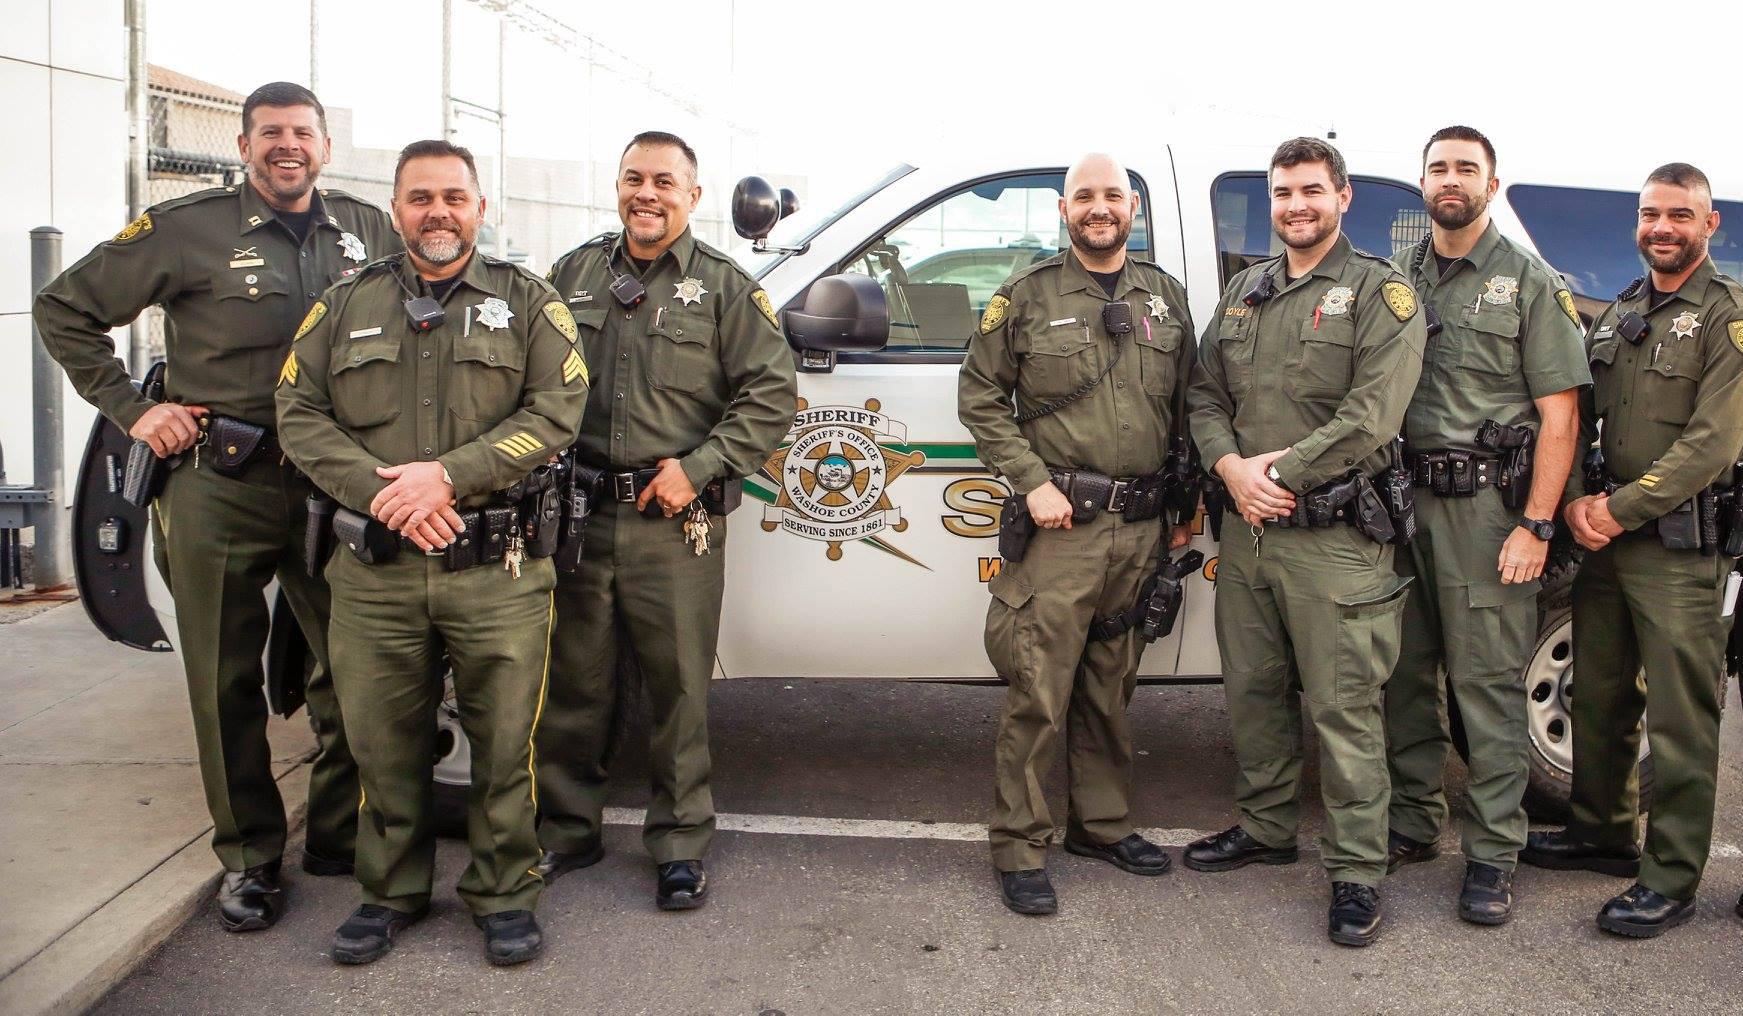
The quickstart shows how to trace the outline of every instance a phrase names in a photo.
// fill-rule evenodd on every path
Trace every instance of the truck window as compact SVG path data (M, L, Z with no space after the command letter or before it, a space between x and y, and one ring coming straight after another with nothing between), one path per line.
M1541 255L1564 276L1582 311L1594 315L1646 269L1634 240L1638 209L1638 192L1519 184L1507 187L1507 198ZM1718 271L1736 278L1743 272L1743 202L1716 200L1714 204L1721 217L1720 227L1708 245Z
M842 264L837 271L867 274L885 288L891 316L891 333L885 354L864 354L851 359L873 361L919 353L961 353L996 290L1015 272L1057 254L1069 241L1057 208L1064 182L1063 170L983 179L936 198L878 236ZM1148 220L1141 202L1127 247L1141 257L1150 257ZM1133 174L1133 187L1143 196L1142 182Z
M1212 197L1221 284L1226 285L1235 274L1256 263L1282 253L1282 245L1272 229L1267 178L1263 172L1226 173L1212 184ZM1342 222L1342 229L1356 247L1387 258L1417 242L1429 228L1429 219L1418 188L1388 180L1352 175L1352 203Z

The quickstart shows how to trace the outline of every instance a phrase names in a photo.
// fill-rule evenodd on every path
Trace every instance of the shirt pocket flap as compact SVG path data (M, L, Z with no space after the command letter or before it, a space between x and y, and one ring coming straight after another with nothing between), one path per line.
M350 341L335 349L332 361L332 371L334 375L378 361L396 363L400 360L401 346L399 338L394 336L376 336Z
M584 309L571 309L571 314L578 328L602 331L610 309L603 307Z
M1620 343L1618 339L1613 338L1597 341L1591 346L1588 356L1591 363L1613 364L1619 350Z
M510 334L491 334L458 339L454 343L453 359L457 362L477 363L483 366L501 368L519 371L524 368L526 351L522 341Z
M252 269L228 269L213 273L211 280L213 295L216 300L240 300L255 302L270 295L288 295L291 291L289 285L282 276L263 267Z
M1154 318L1146 317L1135 331L1137 344L1165 353L1172 353L1178 349L1183 338L1181 325L1171 317L1158 323Z
M1464 326L1472 330L1510 339L1516 338L1520 335L1521 321L1518 309L1512 305L1503 307L1486 307L1463 322Z

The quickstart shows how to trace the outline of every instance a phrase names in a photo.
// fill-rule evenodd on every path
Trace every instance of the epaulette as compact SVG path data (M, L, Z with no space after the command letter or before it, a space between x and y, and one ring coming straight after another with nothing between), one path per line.
M1624 290L1619 293L1615 299L1619 301L1633 299L1638 296L1645 286L1646 280L1646 276L1641 276L1632 281Z
M552 263L552 269L572 256L587 250L607 247L617 239L619 233L614 231L606 231L595 236L555 258Z
M1056 268L1064 265L1066 250L1061 250L1055 254L1038 262L1034 262L1017 270L1006 281L1000 289L1012 287L1030 276L1038 273L1045 269Z
M546 278L526 267L525 265L479 252L487 265L502 266L510 269L529 280L535 281L542 286L548 285Z
M1397 272L1397 266L1389 259L1356 247L1352 245L1350 249L1353 254L1369 260L1378 262L1385 265L1389 272Z
M166 212L222 197L233 197L237 191L237 185L215 187L168 199L150 207L147 211L154 213Z
M370 275L396 266L407 255L402 251L377 258L363 265L345 269L338 280L333 284L336 286L350 284Z

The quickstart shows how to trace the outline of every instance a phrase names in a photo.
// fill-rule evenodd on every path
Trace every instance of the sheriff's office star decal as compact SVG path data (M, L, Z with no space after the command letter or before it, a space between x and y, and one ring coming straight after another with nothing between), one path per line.
M341 233L338 243L345 257L355 262L363 262L367 257L365 245L361 239L351 232L346 231Z
M1412 289L1404 282L1390 281L1383 284L1382 289L1383 299L1399 321L1407 321L1415 314L1417 305L1416 297Z
M704 296L710 292L705 289L701 280L695 278L687 277L680 282L675 284L675 297L685 305L699 304Z
M510 319L514 316L505 301L499 298L490 297L476 307L477 319L479 323L493 330L507 327Z
M1336 316L1343 315L1348 313L1354 297L1353 290L1346 286L1337 286L1331 288L1324 294L1319 309L1322 314L1328 316Z
M542 309L548 320L572 343L577 339L578 330L572 315L568 309L562 302L553 300L546 303Z
M1685 311L1674 319L1671 324L1672 334L1679 339L1691 337L1700 326L1696 313Z
M1569 291L1565 289L1556 290L1556 299L1559 305L1576 326L1583 329L1584 326L1580 318L1572 297Z
M293 341L300 339L310 332L326 313L327 308L323 301L316 301L310 308L305 317L294 334Z
M1169 308L1161 296L1153 294L1147 302L1149 314L1159 321L1165 320L1169 312Z
M295 387L299 374L299 366L294 349L288 353L279 375L277 385L281 387L287 384Z
M144 213L130 223L114 236L111 242L119 244L132 241L151 232L154 227L149 213Z
M1518 279L1512 277L1497 275L1491 278L1485 285L1485 292L1481 295L1484 301L1493 305L1502 306L1512 303L1519 287Z
M999 326L1005 318L1010 302L1008 298L1001 294L997 294L992 297L983 314L980 325L980 329L983 334L989 333Z

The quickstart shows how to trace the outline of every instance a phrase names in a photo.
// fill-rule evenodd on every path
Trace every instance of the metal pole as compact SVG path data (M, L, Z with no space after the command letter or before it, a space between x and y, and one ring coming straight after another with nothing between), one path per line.
M72 576L71 545L64 532L69 506L63 464L64 432L63 405L63 374L58 364L48 355L40 331L32 324L33 486L49 492L50 504L35 520L35 555L34 586L41 591L66 584ZM45 225L30 231L32 296L60 274L62 260L62 231Z
M308 86L310 90L318 95L319 87L319 0L309 0L309 55Z
M125 17L128 36L128 78L127 109L129 125L128 176L127 192L129 222L137 219L149 205L148 161L149 143L149 110L146 32L146 0L125 0ZM140 315L129 328L129 352L127 360L134 376L142 376L150 364L149 311Z
M496 194L494 198L496 233L496 257L507 259L508 247L506 236L506 196L507 154L506 143L505 82L506 41L508 32L507 17L499 18L498 89L497 119L498 123L498 161L495 185Z
M442 139L452 141L455 132L452 98L451 72L452 52L452 0L443 0L442 7L441 117Z

